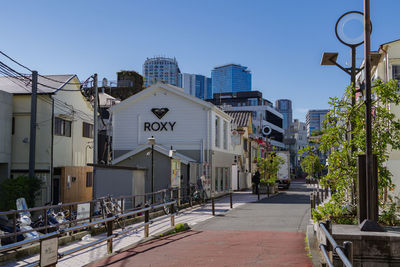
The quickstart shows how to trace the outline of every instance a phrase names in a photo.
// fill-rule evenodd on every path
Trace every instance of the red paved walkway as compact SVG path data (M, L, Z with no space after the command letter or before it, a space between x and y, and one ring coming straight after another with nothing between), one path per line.
M95 263L89 266L275 266L312 266L311 260L306 256L304 237L304 233L295 233L264 231L192 231L194 230L162 238L143 244L114 256Z

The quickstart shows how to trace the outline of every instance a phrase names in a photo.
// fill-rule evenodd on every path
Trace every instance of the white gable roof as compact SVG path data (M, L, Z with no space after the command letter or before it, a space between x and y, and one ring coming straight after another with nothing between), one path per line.
M192 102L212 110L219 114L227 119L231 120L231 117L216 106L211 103L207 102L189 94L185 93L182 88L177 87L169 84L157 83L153 85L132 96L113 106L109 109L112 113L116 113L127 105L131 105L135 102L150 94L154 91L158 90L163 89L174 94L182 97Z
M147 149L151 149L151 145L146 144L140 146L129 152L115 159L111 162L112 166L120 162ZM174 153L176 154L172 157L175 159L180 159L182 163L186 164L186 165L190 162L196 162L195 160L180 153ZM169 149L163 146L159 145L154 145L154 150L158 151L158 152L167 156L169 156Z

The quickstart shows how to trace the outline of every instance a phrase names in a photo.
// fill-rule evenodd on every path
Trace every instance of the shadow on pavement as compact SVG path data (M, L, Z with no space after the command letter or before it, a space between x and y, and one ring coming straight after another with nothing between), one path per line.
M90 266L94 266L103 267L118 263L123 264L124 261L142 253L144 253L152 250L169 244L188 237L201 233L202 231L187 230L187 231L159 238L136 246L132 248L126 250L114 256L108 257L107 259L99 261L98 263L90 264Z

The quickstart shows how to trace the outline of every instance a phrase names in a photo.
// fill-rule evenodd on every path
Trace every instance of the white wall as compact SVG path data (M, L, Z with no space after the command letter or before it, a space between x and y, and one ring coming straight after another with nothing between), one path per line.
M10 173L11 155L11 140L12 140L11 136L12 120L12 95L6 92L0 91L0 163L4 164L5 162L8 166L0 166L0 168L7 168L7 170L0 170L0 182L2 178L9 178ZM4 177L1 176L4 175Z
M149 137L154 136L157 144L169 146L173 145L174 149L179 150L197 150L201 148L201 144L206 142L207 134L207 108L166 90L162 88L158 88L157 90L146 94L136 101L131 104L127 104L120 109L113 113L113 150L131 150L142 144L146 144ZM144 126L145 122L167 123L167 131L145 131ZM151 111L152 108L168 108L169 110L162 119L157 118ZM169 123L175 123L172 132Z

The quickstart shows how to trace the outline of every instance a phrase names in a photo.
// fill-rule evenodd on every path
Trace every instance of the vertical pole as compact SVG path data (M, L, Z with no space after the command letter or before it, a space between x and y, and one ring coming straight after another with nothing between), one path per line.
M212 215L215 215L215 204L214 195L213 193L211 197L212 205Z
M311 205L310 212L311 214L310 215L312 219L312 212L314 207L313 200L313 193L311 193L310 196L310 207Z
M326 239L327 241L326 240L328 254L331 262L332 262L333 258L332 259L333 253L333 247L331 243L330 243L328 239ZM331 220L326 220L326 221L325 225L327 230L332 237L332 225Z
M94 127L93 140L94 144L93 155L93 163L96 164L98 163L98 154L97 156L98 150L98 135L97 137L98 129L98 119L97 115L98 109L98 78L97 73L93 76L94 82L93 80L94 86L94 112Z
M230 192L230 207L232 210L233 206L233 195L231 190Z
M256 184L257 189L256 187L257 193L258 200L260 200L260 188L259 184Z
M14 242L17 242L17 236L16 232L17 234L16 223L16 219L17 221L16 215L17 215L15 211L13 214L13 228L14 238Z
M356 91L355 81L356 71L356 46L351 46L351 77L352 95L351 99L352 107L353 109L355 107L356 101L355 97ZM357 185L356 180L353 179L351 194L352 194L352 202L354 205L356 201L357 189ZM352 143L354 138L354 137L352 132L354 128L354 121L353 117L350 117L350 132L351 130L350 139ZM351 156L354 156L353 155L356 150L355 146L351 143Z
M191 208L192 206L192 188L193 187L189 186L189 204Z
M47 221L48 221L47 214L47 210L45 207L43 216L44 220L45 231L46 235L48 233L48 229L47 226L48 228Z
M36 129L37 97L37 87L38 72L36 71L32 71L32 85L31 104L31 108L30 129L30 136L29 143L30 147L29 154L29 177L35 177L35 157L36 135Z
M366 159L365 155L358 155L357 161L358 173L358 202L357 207L358 223L361 224L366 218L367 220L367 200L366 195L367 191L366 176L366 163L365 159Z
M149 224L146 224L144 227L144 236L146 239L149 235ZM149 221L149 210L146 210L145 213L145 223L148 223Z
M152 143L151 150L152 148L151 157L151 162L152 166L151 164L152 178L151 182L152 192L152 204L154 204L154 192L153 194L154 190L154 146Z
M113 220L112 222L111 220L107 222L107 235L108 237L112 235L113 227ZM113 241L114 240L111 239L107 240L107 250L108 254L111 254L113 251ZM113 216L112 213L107 214L108 219L109 218Z
M352 265L353 263L354 258L353 253L353 246L352 242L348 241L344 241L346 242L343 242L345 252L344 250L344 252L347 257Z
M371 30L370 23L370 0L364 0L364 60L365 82L366 98L365 102L366 110L366 126L366 169L367 191L367 220L374 220L378 219L373 217L375 206L373 205L377 204L377 200L372 198L376 197L371 193L374 191L373 184L375 177L373 177L372 137L372 120L371 113L372 109L371 104L371 77L370 68L371 70L370 61L370 34Z
M175 225L175 215L172 215L171 218L171 227L174 227ZM170 213L173 214L175 213L175 208L174 204L171 204L171 208Z

